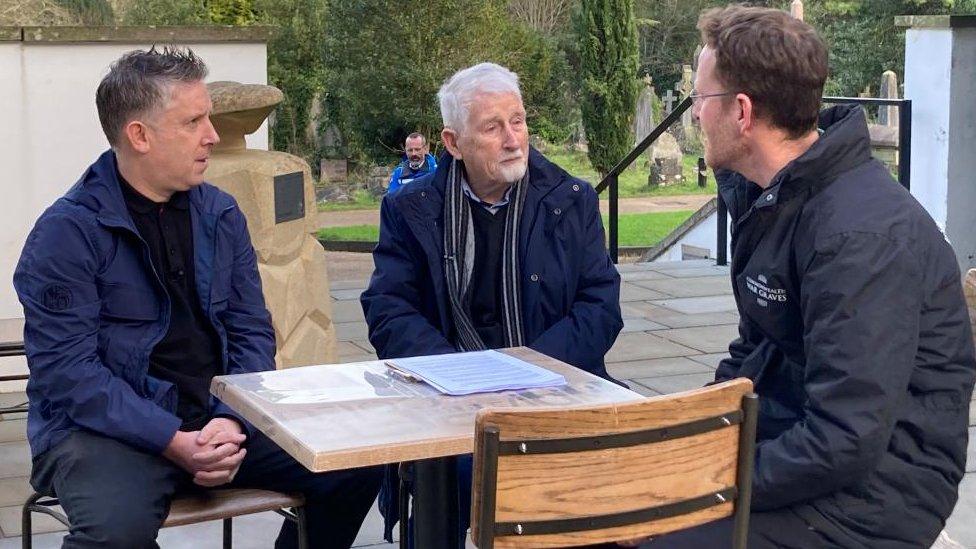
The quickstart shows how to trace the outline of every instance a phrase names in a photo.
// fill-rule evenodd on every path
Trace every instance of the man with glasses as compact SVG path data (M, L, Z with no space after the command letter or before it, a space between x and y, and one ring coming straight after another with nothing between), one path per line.
M859 106L839 106L819 112L827 69L827 48L811 27L779 10L735 6L704 12L698 24L705 46L699 58L693 112L705 136L705 161L715 170L732 219L732 284L740 316L739 334L717 371L716 382L744 376L753 380L760 403L749 547L849 547L902 548L931 546L954 507L965 464L969 405L974 379L973 343L955 255L932 219L872 156L864 112ZM728 547L732 523L727 520L657 538L646 545L650 548Z

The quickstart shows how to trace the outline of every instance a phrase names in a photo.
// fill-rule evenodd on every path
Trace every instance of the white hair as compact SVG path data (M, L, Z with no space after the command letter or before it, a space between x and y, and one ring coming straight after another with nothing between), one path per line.
M518 82L518 76L513 72L497 64L485 62L460 70L450 77L441 87L437 95L439 102L444 127L454 130L459 133L463 133L469 115L470 107L477 95L488 93L513 93L521 99L521 94Z

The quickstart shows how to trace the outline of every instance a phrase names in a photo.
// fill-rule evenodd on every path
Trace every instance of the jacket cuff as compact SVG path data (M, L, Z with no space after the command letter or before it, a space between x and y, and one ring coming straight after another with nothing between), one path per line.
M143 436L149 446L149 450L156 454L162 454L170 443L182 424L182 420L178 417L169 413L161 414L160 421L148 427Z
M214 409L213 417L223 417L235 420L239 423L248 441L251 439L255 431L254 426L247 421L239 414L234 411L223 402L217 401L216 405Z

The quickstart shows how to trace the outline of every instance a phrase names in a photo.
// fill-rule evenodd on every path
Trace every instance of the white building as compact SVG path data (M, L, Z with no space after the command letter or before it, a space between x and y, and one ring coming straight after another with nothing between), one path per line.
M26 237L39 215L77 180L84 170L108 145L100 127L94 101L95 89L111 63L125 52L157 45L175 44L192 48L207 64L210 70L209 80L233 80L246 83L267 84L267 48L268 28L195 27L0 27L0 101L8 114L0 125L0 162L3 193L0 197L0 319L23 316L13 288L12 275ZM268 148L267 128L263 127L247 138L249 148Z

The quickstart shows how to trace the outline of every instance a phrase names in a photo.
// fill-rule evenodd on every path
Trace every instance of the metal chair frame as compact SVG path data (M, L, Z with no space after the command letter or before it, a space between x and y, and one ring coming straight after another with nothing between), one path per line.
M52 517L66 527L70 528L70 523L65 515L53 509L59 502L57 498L44 495L34 492L24 504L22 510L22 549L32 549L32 513L41 513ZM297 524L299 549L309 549L307 535L305 509L303 505L289 509L276 509L276 513ZM232 549L233 517L223 518L223 549Z

